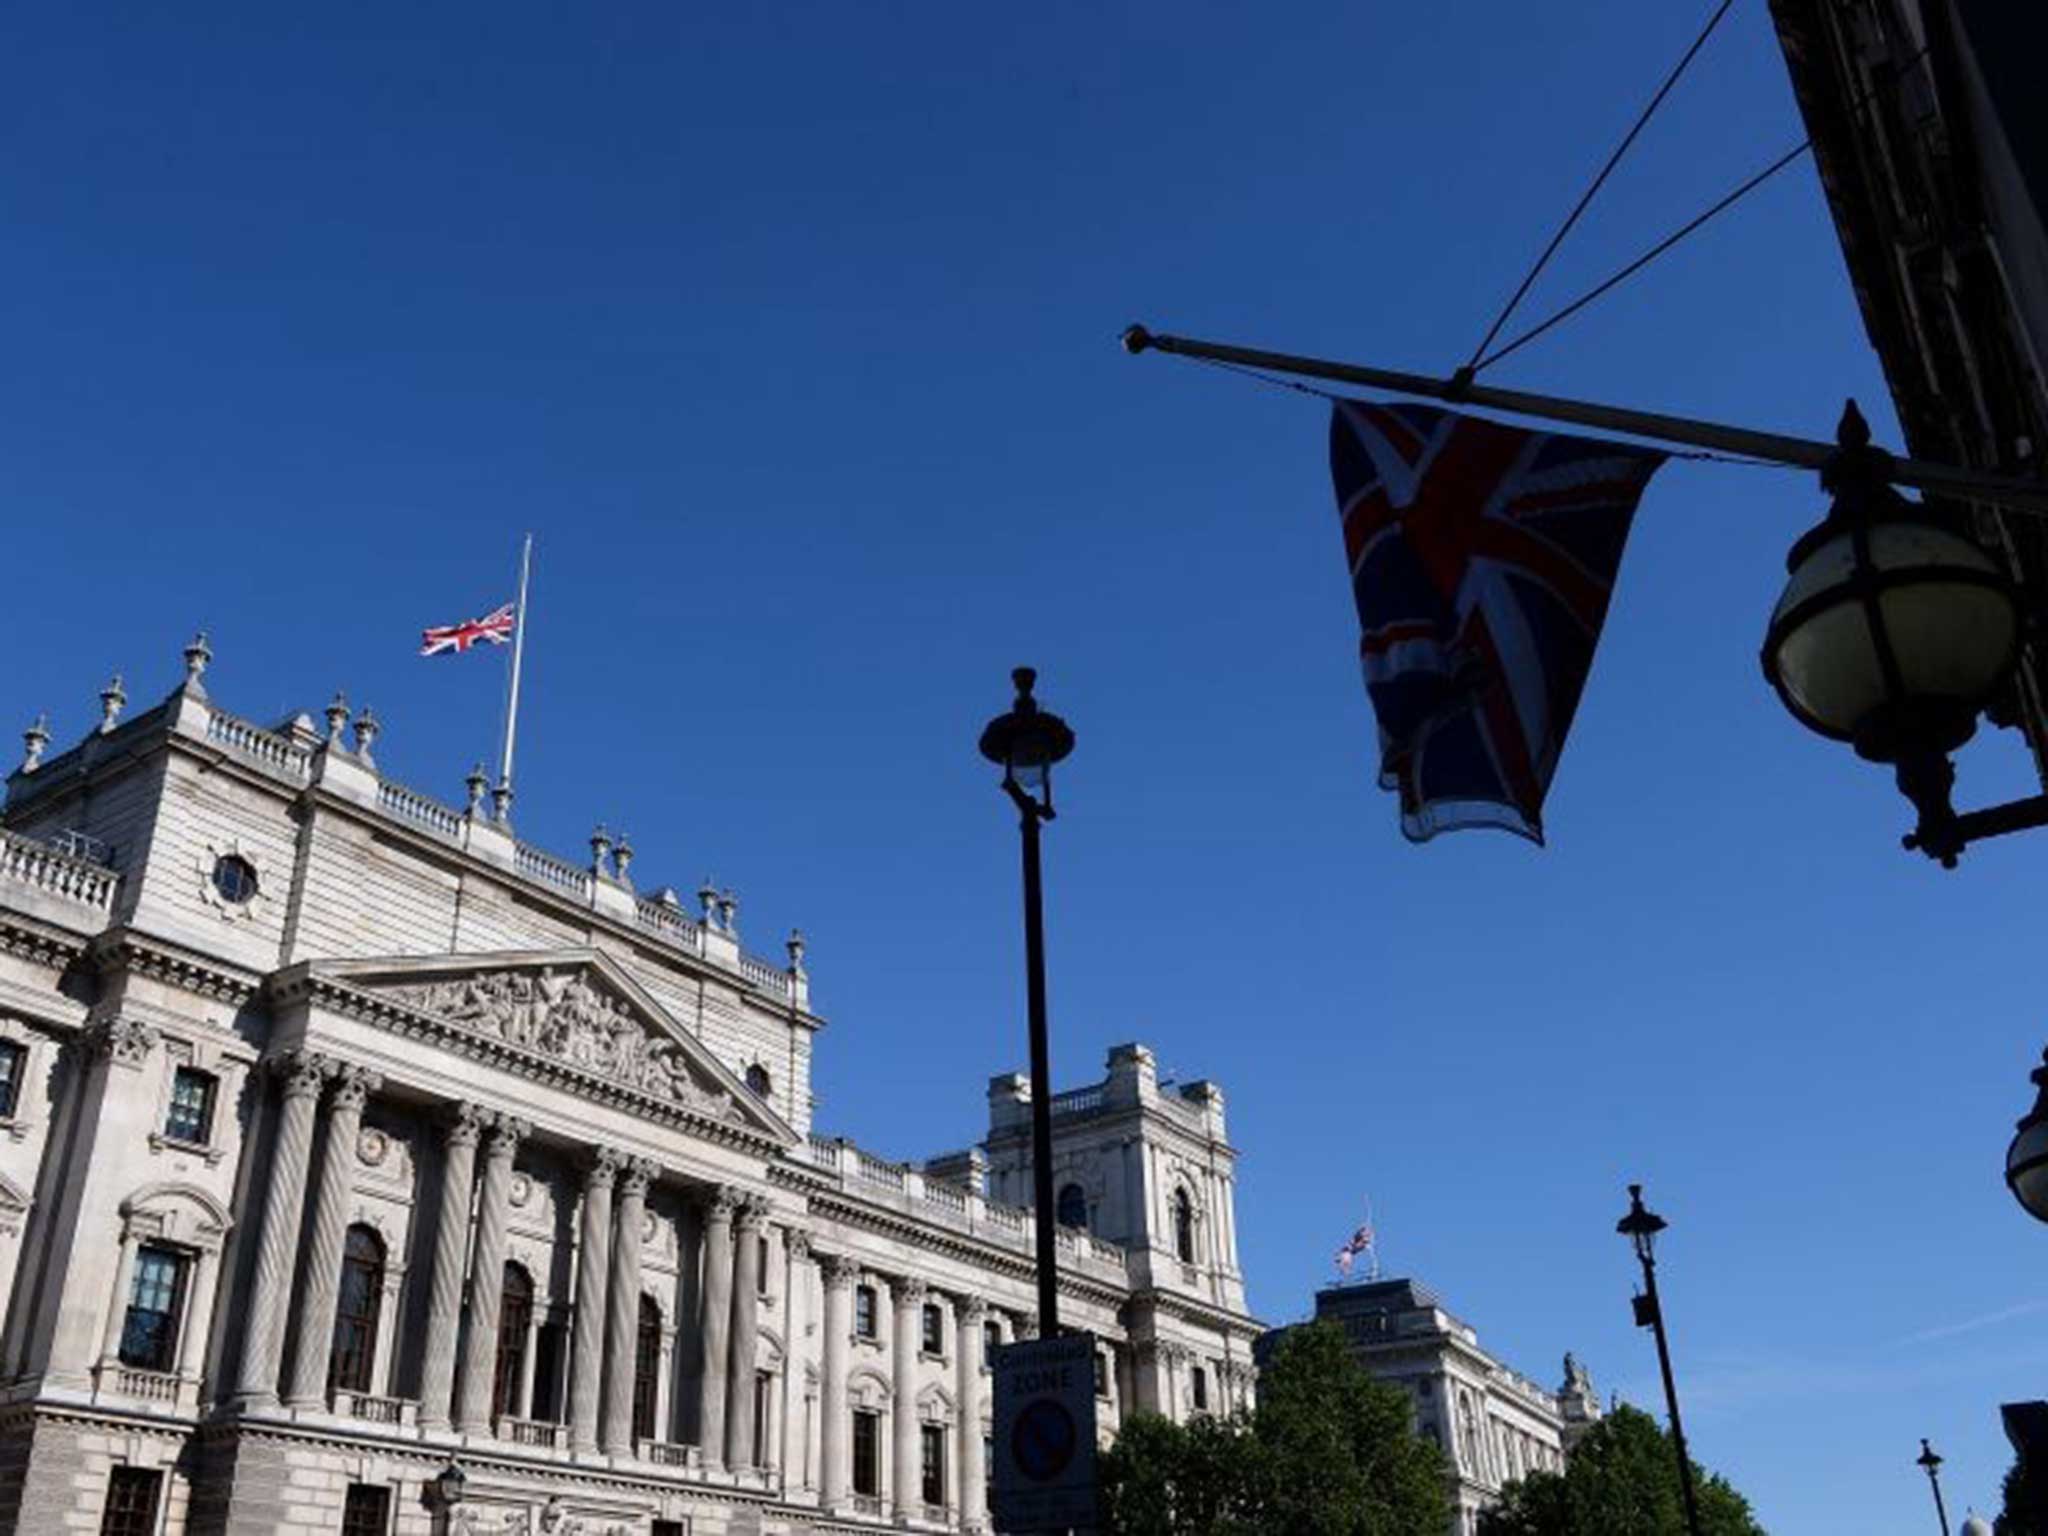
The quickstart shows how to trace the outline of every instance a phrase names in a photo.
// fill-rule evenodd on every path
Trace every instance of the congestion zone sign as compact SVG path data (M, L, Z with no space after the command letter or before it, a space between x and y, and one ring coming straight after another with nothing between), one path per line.
M1096 1522L1095 1337L1085 1332L1013 1344L997 1351L994 1362L993 1434L995 1458L991 1513L995 1530L1004 1533L1044 1533L1093 1528Z

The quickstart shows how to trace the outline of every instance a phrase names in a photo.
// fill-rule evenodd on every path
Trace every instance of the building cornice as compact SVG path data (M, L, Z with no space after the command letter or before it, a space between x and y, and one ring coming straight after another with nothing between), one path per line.
M125 973L163 982L196 995L239 1006L256 997L264 984L262 975L127 926L111 929L91 940L88 947L92 963L102 975Z
M14 911L0 910L0 952L60 972L70 968L86 954L92 941L84 935L69 932Z
M639 1119L765 1158L779 1158L786 1144L764 1131L707 1115L674 1100L663 1099L619 1081L584 1070L565 1059L542 1054L502 1039L453 1025L382 994L359 988L314 970L312 962L302 962L272 976L263 989L274 1007L310 1001L326 1010L404 1038L423 1041L446 1052L507 1070L537 1083L631 1113ZM441 957L458 961L473 957Z

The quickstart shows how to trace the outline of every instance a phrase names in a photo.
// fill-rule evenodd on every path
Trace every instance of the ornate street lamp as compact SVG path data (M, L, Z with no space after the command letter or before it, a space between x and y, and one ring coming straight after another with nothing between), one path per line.
M1051 1125L1051 1078L1046 1013L1040 847L1040 826L1054 818L1051 768L1070 754L1075 742L1073 731L1057 716L1041 709L1034 698L1035 670L1020 666L1012 674L1017 693L1011 711L989 722L978 743L982 756L1004 768L1001 786L1019 811L1023 858L1029 1044L1032 1081L1032 1118L1035 1234L1040 1337L1047 1340L1058 1336Z
M1906 502L1890 485L1894 459L1871 445L1869 426L1851 400L1837 430L1838 449L1821 476L1833 499L1825 519L1797 540L1787 558L1789 578L1770 621L1761 654L1764 672L1795 719L1823 736L1850 743L1864 759L1894 765L1899 790L1917 807L1918 825L1904 843L1953 868L1964 845L1977 838L2048 823L2048 795L1958 816L1949 801L1954 772L1947 757L1974 734L1977 718L2007 684L2017 661L2022 637L2020 595L1998 562L1960 524L1926 503Z
M447 1467L432 1480L431 1487L435 1500L444 1511L452 1510L464 1501L467 1477L458 1463L451 1460Z
M1631 1207L1617 1223L1616 1231L1629 1239L1641 1266L1646 1291L1633 1299L1634 1319L1638 1327L1650 1327L1654 1332L1675 1451L1678 1461L1688 1536L1700 1536L1701 1531L1689 1455L1683 1434L1667 1340L1656 1283L1654 1248L1657 1236L1668 1226L1663 1218L1643 1206L1640 1184L1629 1185Z
M1937 1470L1944 1460L1938 1454L1933 1452L1927 1438L1922 1438L1922 1454L1916 1458L1916 1464L1924 1470L1930 1482L1937 1513L1941 1536L1951 1536Z
M2036 1103L2018 1123L2006 1157L2006 1182L2017 1200L2027 1212L2038 1220L2048 1222L2048 1053L2044 1053L2043 1063L2029 1075L2037 1090Z

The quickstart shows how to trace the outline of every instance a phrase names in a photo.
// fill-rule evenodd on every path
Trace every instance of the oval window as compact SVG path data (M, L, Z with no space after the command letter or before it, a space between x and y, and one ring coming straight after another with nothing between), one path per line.
M245 905L258 894L258 879L256 870L248 860L237 854L219 856L214 865L212 875L213 886L223 901L236 906Z

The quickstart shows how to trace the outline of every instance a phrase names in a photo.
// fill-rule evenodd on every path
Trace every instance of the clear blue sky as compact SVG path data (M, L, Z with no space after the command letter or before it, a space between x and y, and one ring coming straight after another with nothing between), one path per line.
M1023 660L1080 735L1049 842L1055 1057L1063 1083L1091 1079L1110 1043L1140 1036L1176 1071L1221 1081L1241 1148L1244 1255L1261 1316L1300 1316L1369 1193L1392 1270L1427 1277L1506 1359L1547 1381L1570 1346L1607 1389L1656 1402L1650 1340L1629 1328L1630 1259L1611 1229L1633 1177L1668 1216L1668 1306L1698 1454L1749 1490L1773 1531L1922 1532L1921 1433L1949 1456L1951 1506L1996 1504L1999 1400L2041 1395L2048 1361L2048 1238L2006 1196L2000 1158L2043 1032L2034 962L2048 834L1984 846L1950 875L1897 850L1907 813L1880 773L1799 732L1761 682L1755 652L1789 540L1821 510L1810 479L1766 470L1675 464L1651 487L1549 816L1551 849L1479 832L1411 848L1372 781L1373 750L1315 403L1112 344L1125 321L1442 371L1459 360L1707 6L945 6L43 7L16 11L0 73L0 451L10 636L0 712L82 732L108 670L159 696L196 624L214 635L216 696L266 722L345 688L384 717L386 770L448 800L494 737L497 659L417 661L416 632L506 599L520 529L539 535L519 829L571 854L599 818L631 830L649 883L731 882L756 948L807 928L821 1009L820 1121L893 1155L922 1156L978 1135L985 1078L1022 1058L1014 825L972 745ZM1502 367L1500 381L1823 435L1851 391L1897 441L1810 165L1801 164L1620 294ZM1537 295L1540 314L1730 187L1801 135L1761 0L1743 0ZM1965 755L1964 802L2026 788L2024 752L2006 735Z

